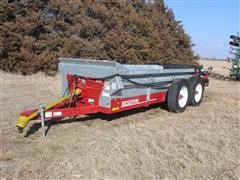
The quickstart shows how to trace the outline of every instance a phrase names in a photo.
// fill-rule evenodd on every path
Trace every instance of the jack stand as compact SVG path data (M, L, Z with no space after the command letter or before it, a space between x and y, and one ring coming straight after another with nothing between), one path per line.
M41 104L39 108L41 120L41 124L43 136L44 139L46 137L45 122L45 116L43 115L45 115L44 111L45 107Z

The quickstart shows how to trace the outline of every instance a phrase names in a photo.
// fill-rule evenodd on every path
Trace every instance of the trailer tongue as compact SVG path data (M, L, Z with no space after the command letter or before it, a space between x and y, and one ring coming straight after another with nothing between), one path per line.
M182 66L138 65L124 65L113 61L97 60L88 60L65 58L59 58L59 67L62 77L62 90L63 98L60 99L48 105L44 108L43 119L50 119L74 116L78 116L84 114L102 113L111 114L146 106L167 101L169 110L173 112L183 112L189 104L195 106L199 105L203 97L204 88L208 83L208 72L200 67L192 66ZM17 122L18 131L21 133L30 121L40 119L40 110L33 110L22 112Z

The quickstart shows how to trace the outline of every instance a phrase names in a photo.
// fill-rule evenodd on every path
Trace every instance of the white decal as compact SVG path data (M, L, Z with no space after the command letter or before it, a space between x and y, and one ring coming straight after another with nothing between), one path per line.
M45 112L45 117L48 118L52 117L52 112Z
M109 97L110 97L110 93L106 93L104 92L103 91L102 96Z
M94 99L89 98L88 101L90 103L94 103Z
M143 101L139 102L139 99L134 99L126 101L122 101L121 107L125 107L134 105L138 104L142 104L150 101L156 101L157 99L156 97L155 99L151 99L148 101Z
M62 112L53 112L53 116L61 116L62 114Z
M139 99L131 99L133 100L122 101L121 107L125 107L130 106L137 104L139 104Z
M117 88L117 83L115 82L111 84L111 89L114 90Z

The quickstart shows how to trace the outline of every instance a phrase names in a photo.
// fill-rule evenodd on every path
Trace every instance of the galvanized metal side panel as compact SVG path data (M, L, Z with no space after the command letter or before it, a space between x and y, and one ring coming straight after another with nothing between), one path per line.
M112 75L117 74L125 74L127 73L127 69L119 63L112 61L105 61L89 60L73 59L61 58L63 59L58 59L60 60L59 67L60 72L66 74L70 74L88 77L93 78L101 78Z
M112 77L105 82L105 86L100 98L100 105L104 107L109 107L109 103L115 94L113 95L114 92L121 89L121 98L130 97L136 95L142 95L147 94L147 87L142 87L134 88L136 87L129 88L125 88L130 85L144 84L148 83L155 84L162 83L172 81L175 79L187 79L193 76L189 73L195 73L195 68L177 69L164 69L163 66L155 65L123 65L118 63L114 61L96 60L75 59L71 58L59 58L59 69L62 75L62 93L67 89L67 83L66 76L67 74L78 75L83 77L94 78L103 78L108 77L112 75L117 75ZM152 88L150 93L158 92L158 90L152 90ZM109 90L105 88L107 88L107 84L109 84Z
M95 60L73 59L74 58L59 58L60 63L59 61L58 67L59 65L59 71L61 72L62 76L62 93L64 92L67 87L67 83L66 76L68 74L77 75L85 77L94 78L104 78L104 77L116 74L126 74L127 70L126 68L125 68L120 64L116 62L112 61L107 61L101 60L103 61Z
M154 85L153 87L142 86L137 84L135 84L125 79L123 79L119 76L107 81L105 81L105 85L103 89L99 100L99 104L101 107L110 108L111 104L111 100L117 98L125 98L144 95L148 95L148 97L150 92L150 94L162 92L166 92L170 86L172 81L176 79L189 79L193 76L191 75L183 75L179 76L175 76L159 77L132 78L129 80L136 82L140 84L151 83L155 84L164 83L163 88L163 89L157 86L154 89Z

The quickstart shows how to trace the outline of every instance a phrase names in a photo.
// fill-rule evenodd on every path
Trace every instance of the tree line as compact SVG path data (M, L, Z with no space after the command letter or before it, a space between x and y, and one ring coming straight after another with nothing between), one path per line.
M4 0L0 2L0 68L5 71L20 73L26 75L42 71L50 75L54 75L57 71L58 57L72 57L94 59L100 59L115 60L121 63L137 64L151 64L155 63L180 64L196 64L196 58L193 53L191 39L186 33L181 22L175 20L174 14L172 10L166 7L163 0L152 0L150 1L138 0L54 0Z

